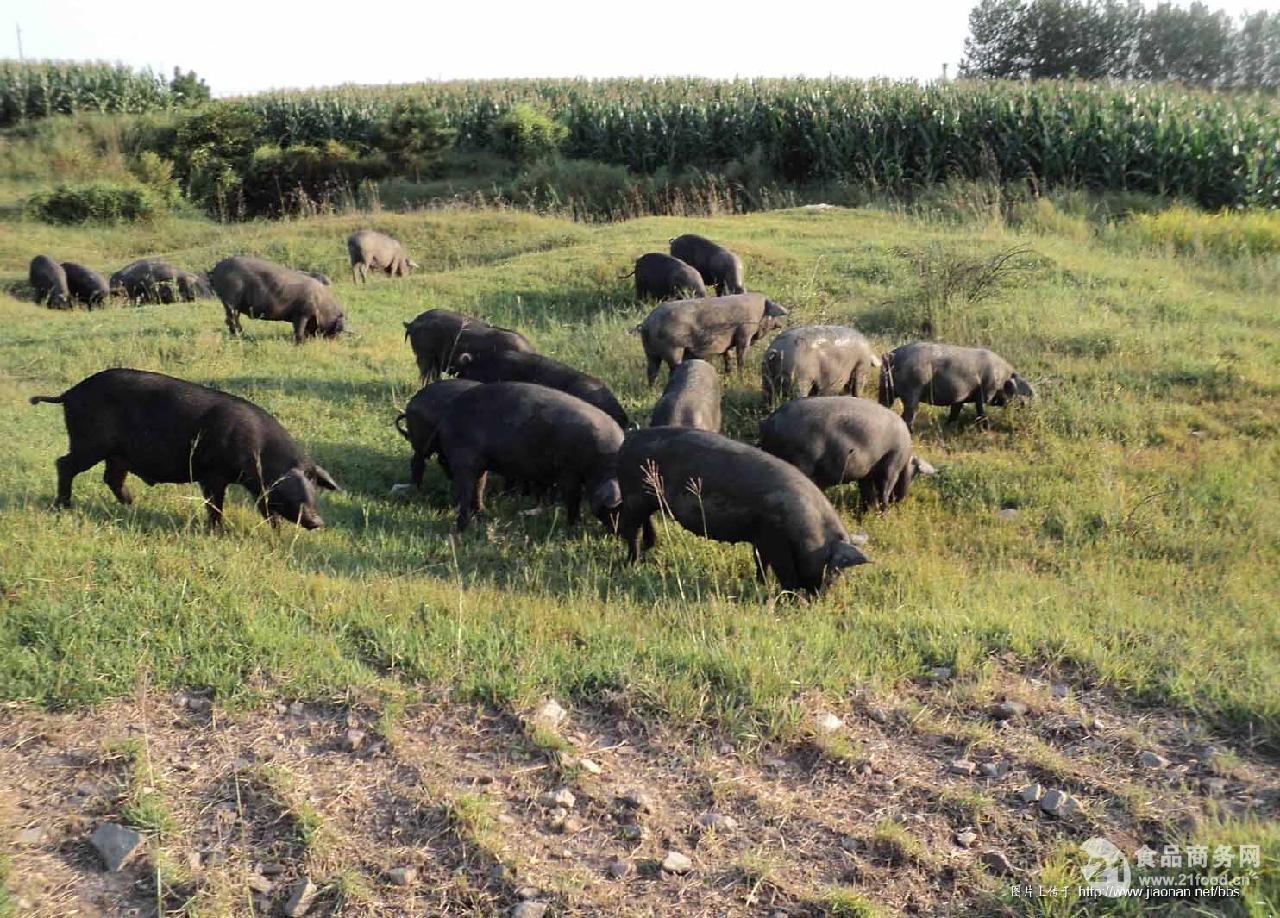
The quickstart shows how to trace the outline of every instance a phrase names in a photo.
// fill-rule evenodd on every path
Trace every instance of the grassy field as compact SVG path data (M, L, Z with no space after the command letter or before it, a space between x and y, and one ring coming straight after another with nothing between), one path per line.
M614 710L709 749L724 741L751 753L799 742L816 704L840 707L856 696L894 698L943 665L984 704L1012 677L1056 678L1135 714L1150 711L1240 740L1266 763L1280 747L1280 454L1276 400L1280 387L1280 266L1274 257L1179 256L1080 226L1022 236L998 223L936 224L885 212L804 209L716 219L649 218L595 227L507 211L358 216L229 225L175 218L147 227L54 228L16 220L0 226L0 284L19 291L29 258L40 251L109 271L146 254L202 271L227 254L251 253L331 275L352 334L295 348L284 324L248 322L244 340L227 338L218 302L61 313L0 295L0 696L21 711L83 709L134 696L142 688L204 692L227 712L252 712L277 699L343 706L360 699L387 717L426 696L518 714L548 695L584 710ZM408 479L408 451L391 422L417 383L401 323L430 307L450 307L522 330L541 351L604 378L630 413L643 421L658 392L645 389L639 340L628 332L644 314L621 275L634 257L689 229L727 242L745 258L748 283L791 309L791 323L854 323L885 349L915 338L925 317L939 340L989 346L1008 357L1040 393L1035 405L995 411L989 429L943 424L943 409L925 409L917 425L918 451L941 471L890 513L855 520L856 488L831 495L875 559L810 604L755 584L748 547L713 544L660 525L658 550L638 568L594 521L567 533L560 512L519 496L496 495L482 523L453 539L447 482L433 466L423 493L395 500L390 487ZM110 365L149 368L249 397L276 415L347 490L320 498L325 531L265 527L243 492L232 492L227 531L209 535L195 487L139 488L132 508L115 504L96 470L77 479L75 510L53 513L54 460L66 447L60 409L26 404ZM409 279L352 286L345 268L345 235L368 224L400 237L424 269ZM947 284L956 267L1025 245L994 296L975 302ZM761 416L757 348L746 377L726 381L726 432L752 440Z

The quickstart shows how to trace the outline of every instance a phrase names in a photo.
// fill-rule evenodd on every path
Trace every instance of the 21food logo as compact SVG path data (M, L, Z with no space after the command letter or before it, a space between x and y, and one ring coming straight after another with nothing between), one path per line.
M1088 888L1101 896L1112 897L1122 896L1129 890L1132 877L1128 859L1121 850L1105 838L1096 837L1088 839L1081 847L1090 860L1081 869Z

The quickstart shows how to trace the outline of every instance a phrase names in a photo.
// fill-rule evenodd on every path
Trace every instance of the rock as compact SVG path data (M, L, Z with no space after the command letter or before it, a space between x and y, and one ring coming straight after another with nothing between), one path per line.
M997 511L996 516L1003 521L1013 521L1017 519L1019 515L1019 509L1012 507L1004 507Z
M414 866L399 866L388 871L387 877L392 884L399 886L409 886L417 882L418 872Z
M186 858L187 867L190 871L195 872L200 870L202 865L203 859L201 853L197 851L189 851Z
M1076 814L1080 809L1080 805L1077 800L1065 792L1057 789L1048 791L1040 801L1040 808L1047 814L1059 818L1068 818Z
M618 858L610 862L607 871L609 877L616 880L625 878L631 873L631 862Z
M415 486L411 483L394 483L389 490L389 497L396 499L403 499L408 497L415 490Z
M858 839L853 836L847 835L842 835L839 840L839 845L842 850L851 853L856 853L859 849L860 845Z
M788 768L788 764L786 760L778 757L772 757L764 760L764 766L771 770L784 770Z
M821 734L833 734L841 730L844 725L840 717L830 712L825 712L818 714L814 721L814 726L817 732Z
M634 824L627 824L620 827L620 833L623 839L629 841L641 841L646 837L647 833L642 826Z
M293 716L302 716L305 712L305 707L301 701L293 701L289 707L289 713Z
M566 810L571 810L577 802L574 794L566 788L561 788L554 791L546 792L539 796L538 801L541 806L550 809L560 807Z
M1004 853L996 849L987 849L980 854L979 861L991 872L1000 876L1009 876L1016 873L1015 868Z
M672 850L668 850L661 864L662 870L670 873L682 875L690 872L693 868L693 862L685 855L679 852Z
M559 828L562 833L571 835L576 834L582 831L586 828L586 824L579 818L572 816L567 816L560 824Z
M354 752L360 749L364 743L366 736L365 730L357 728L351 728L346 731L342 740L343 749L349 752Z
M718 754L724 756L734 755L735 750L733 744L723 743L718 748Z
M1069 693L1069 686L1064 683L1055 683L1051 685L1051 693L1054 698L1059 699L1065 699Z
M548 909L548 903L529 900L518 903L512 910L511 913L512 918L543 918Z
M553 730L559 728L568 716L567 711L557 702L553 699L548 699L535 713L533 719L538 723Z
M957 845L967 849L972 847L976 842L978 838L977 834L970 830L966 830L958 833L955 839Z
M1028 713L1028 706L1024 703L1014 700L1005 700L996 706L993 712L993 716L997 719L1004 720L1020 717Z
M1222 796L1226 794L1228 786L1227 779L1220 777L1207 777L1200 780L1200 786L1203 792L1212 796Z
M977 772L977 766L971 761L963 759L956 759L949 764L948 770L951 774L967 776L974 776Z
M1032 783L1022 788L1019 794L1020 799L1025 803L1035 803L1041 800L1044 795L1044 791L1042 787L1039 783Z
M622 795L620 799L627 806L641 813L651 813L654 811L655 803L651 795L644 791L637 789L633 789Z
M735 818L727 814L711 813L706 813L701 816L698 821L700 826L705 829L721 832L733 831L738 828L738 823Z
M868 712L868 716L875 722L883 725L888 723L890 718L887 712L881 706L872 706Z
M1007 763L1001 762L984 762L979 765L979 772L984 778L997 779L1004 777L1008 771L1008 767Z
M266 876L277 876L285 871L284 865L278 862L265 862L259 866L259 872Z
M98 795L100 791L98 786L92 782L85 781L77 784L72 793L76 796L89 797Z
M47 830L44 826L35 826L22 830L17 837L17 843L20 845L33 847L41 845L44 843L48 835Z
M143 845L143 836L137 832L115 823L103 823L91 835L90 842L102 859L104 865L109 872L118 872Z
M304 876L297 881L290 889L290 894L283 908L284 914L290 918L298 918L306 913L311 906L318 892L317 887L311 882L309 878Z
M535 898L539 895L540 891L537 887L529 886L521 886L516 891L517 898L523 901L531 900Z
M953 675L953 671L950 667L942 666L937 666L929 669L929 678L935 681L947 681L951 679Z
M265 895L271 892L274 885L271 880L259 875L251 875L246 882L249 888L255 892Z
M594 775L598 775L602 773L602 767L592 759L586 758L581 758L578 764L580 768L590 774Z
M1162 769L1166 768L1170 765L1170 761L1164 757L1152 751L1144 751L1138 757L1139 764L1146 768L1155 769Z

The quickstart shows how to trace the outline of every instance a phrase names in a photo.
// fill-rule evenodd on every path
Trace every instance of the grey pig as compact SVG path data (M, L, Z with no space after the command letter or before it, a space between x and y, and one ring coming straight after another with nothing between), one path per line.
M108 282L102 275L80 264L69 262L65 262L61 265L66 274L68 286L73 299L82 302L90 308L103 304L110 294Z
M66 273L62 266L46 255L38 255L32 259L29 268L29 282L35 292L35 302L39 304L46 301L49 308L68 308L72 306Z
M411 480L415 486L421 487L425 472L426 461L439 452L437 429L442 419L452 405L457 396L481 384L470 380L451 379L436 381L424 387L410 399L403 413L397 416L395 423L397 429L412 447L411 470ZM453 478L442 453L439 461L447 476Z
M357 272L359 282L366 282L369 270L380 270L389 276L399 277L408 275L411 269L418 267L407 255L401 243L389 236L372 230L361 230L351 235L347 240L348 254L350 259L353 283L357 281Z
M918 405L922 402L937 406L951 406L950 421L958 421L965 403L974 402L978 419L985 422L985 405L1003 406L1016 397L1034 398L1034 390L1004 358L987 349L922 342L914 342L897 348L883 358L879 383L879 402L889 408L898 397L903 402L903 419L910 430L912 426Z
M851 328L832 325L800 326L786 330L771 342L764 355L761 372L762 389L767 403L779 397L800 398L816 395L860 394L863 384L871 379L873 370L880 368L881 361L863 335Z
M226 325L233 336L242 333L240 314L269 321L285 321L292 324L295 342L300 344L307 338L317 335L333 338L345 329L345 313L335 299L331 290L307 274L262 259L240 256L221 260L211 271L214 286L224 307Z
M534 353L534 348L524 336L512 330L492 326L483 320L445 309L431 309L420 314L410 322L404 323L405 335L414 353L422 380L434 379L446 372L458 372L458 358L466 352L474 356L508 350L524 353Z
M646 356L648 385L652 386L663 363L672 371L683 360L693 357L709 360L718 356L723 358L725 370L729 370L729 352L735 351L739 373L743 369L745 353L749 346L778 325L778 319L788 313L785 309L758 292L720 297L680 300L660 304L638 326Z
M781 406L760 424L760 448L792 464L823 490L848 482L858 482L863 508L885 509L891 504L905 499L915 474L934 474L934 468L913 454L910 432L897 414L869 399L840 396L795 399Z
M721 387L718 374L712 365L701 359L690 359L682 362L672 372L662 395L655 405L650 420L650 427L669 426L688 427L719 432L721 424Z

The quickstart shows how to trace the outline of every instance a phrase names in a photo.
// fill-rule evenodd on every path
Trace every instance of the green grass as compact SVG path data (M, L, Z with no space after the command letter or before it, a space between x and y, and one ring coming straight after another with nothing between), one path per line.
M352 335L294 348L283 324L248 322L245 340L227 339L218 303L55 313L0 294L0 625L0 697L56 708L98 704L148 684L211 688L220 704L250 705L265 697L341 699L351 690L392 693L442 686L455 698L523 709L546 695L586 705L617 690L637 713L741 736L793 735L803 721L802 696L840 697L858 685L887 690L941 662L972 674L994 653L1078 673L1133 700L1168 705L1275 743L1280 714L1277 593L1280 454L1274 405L1280 381L1280 279L1263 258L1174 257L1046 231L1016 237L997 223L941 225L875 211L777 212L701 221L658 217L593 228L516 212L349 216L228 225L171 217L146 226L56 227L14 220L0 224L0 288L17 289L37 251L110 271L141 255L164 254L183 267L206 268L232 252L254 253L330 274L349 313ZM948 341L988 345L1010 358L1041 392L1036 406L996 412L990 430L945 427L942 409L923 410L918 451L941 470L888 515L863 519L874 561L814 603L778 602L754 581L747 547L713 544L666 526L650 562L627 568L621 546L593 522L567 534L561 513L518 496L496 495L488 517L451 545L447 484L433 466L423 495L401 502L387 497L391 484L408 479L408 451L390 421L415 388L415 368L400 324L428 306L451 307L524 330L542 351L606 379L630 413L643 419L657 393L646 390L627 281L616 279L636 256L689 229L730 242L747 261L748 283L792 309L792 322L854 321L886 349L912 337L909 304L921 280L906 250L939 259L988 258L1021 243L1034 249L1026 265L985 301L950 300L941 323ZM133 508L117 506L94 471L78 478L76 510L52 514L53 461L66 447L59 408L26 404L114 364L169 372L247 396L272 411L347 489L321 498L328 529L312 533L262 526L244 493L233 494L227 532L207 534L195 487L140 487ZM343 239L368 223L401 237L425 270L406 280L349 284ZM732 435L753 439L761 413L757 369L726 383L725 424ZM854 495L837 491L834 501L848 516Z

